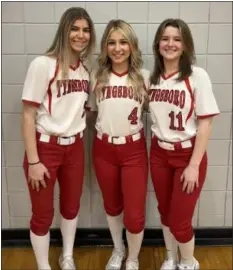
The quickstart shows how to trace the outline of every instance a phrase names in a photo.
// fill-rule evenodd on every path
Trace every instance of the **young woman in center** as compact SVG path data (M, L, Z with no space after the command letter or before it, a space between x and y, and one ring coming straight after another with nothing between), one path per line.
M208 74L203 68L194 66L195 55L193 39L190 29L184 21L177 19L167 19L161 23L155 35L153 49L155 65L151 78L149 105L152 121L152 137L150 159L151 174L158 203L158 208L161 218L162 226L167 252L167 259L162 265L161 270L185 269L190 270L199 269L199 263L194 257L194 234L192 226L192 219L196 204L205 180L207 168L207 156L206 151L212 127L212 121L214 116L220 113L212 89L212 85ZM177 257L177 245L180 249L181 259L179 263Z
M123 243L122 236L123 224L125 225L128 244L128 257L126 261L126 269L129 270L139 269L138 255L140 250L143 237L145 218L145 205L147 188L148 170L148 164L146 142L144 135L142 117L143 106L147 96L147 89L149 81L149 71L141 69L143 64L141 53L138 46L138 40L131 26L127 23L121 20L113 20L108 23L101 41L101 52L98 59L99 68L96 72L93 93L94 100L97 106L98 114L96 124L96 134L93 147L93 161L96 174L103 198L107 219L114 245L114 250L106 266L106 270L113 270L120 269L125 258L125 247Z

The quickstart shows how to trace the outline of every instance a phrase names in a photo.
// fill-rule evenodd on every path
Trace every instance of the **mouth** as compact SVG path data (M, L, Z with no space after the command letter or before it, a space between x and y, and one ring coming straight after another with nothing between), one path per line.
M84 41L80 42L82 41L73 41L73 44L76 46L83 46L87 43Z
M123 57L125 55L123 54L119 54L117 55L113 55L114 58L119 59Z

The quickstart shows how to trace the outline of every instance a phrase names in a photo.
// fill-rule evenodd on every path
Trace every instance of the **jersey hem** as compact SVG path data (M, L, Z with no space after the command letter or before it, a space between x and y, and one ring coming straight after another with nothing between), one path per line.
M204 119L210 117L216 116L217 115L221 113L216 113L214 114L201 115L197 115L197 119Z
M40 103L28 100L22 99L22 102L25 103L38 107L42 104Z

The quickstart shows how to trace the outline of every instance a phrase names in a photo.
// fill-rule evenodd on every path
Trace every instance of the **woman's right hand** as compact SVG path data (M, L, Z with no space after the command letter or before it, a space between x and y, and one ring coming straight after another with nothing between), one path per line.
M41 163L40 163L33 165L29 165L28 178L28 182L31 183L32 188L37 190L38 192L40 189L40 185L42 185L42 187L46 188L47 184L46 186L45 176L48 178L50 178L50 175L47 168Z

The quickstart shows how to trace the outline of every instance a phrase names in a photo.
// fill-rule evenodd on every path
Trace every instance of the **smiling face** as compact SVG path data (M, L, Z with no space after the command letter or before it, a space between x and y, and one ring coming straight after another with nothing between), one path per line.
M183 43L182 43L180 31L178 28L170 26L167 26L165 29L159 42L159 51L162 56L165 59L163 60L170 61L179 60L180 57L184 49Z
M79 53L85 49L88 45L90 40L90 31L88 22L84 19L79 19L75 21L71 28L70 34L69 37L69 41L71 48L75 53Z
M128 41L121 32L122 31L116 30L114 30L110 35L107 44L107 54L110 59L111 59L112 63L112 64L119 65L126 64L128 65L129 58L131 53L130 46Z

